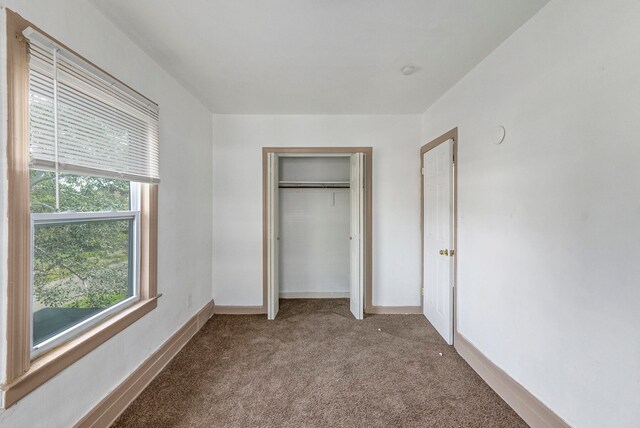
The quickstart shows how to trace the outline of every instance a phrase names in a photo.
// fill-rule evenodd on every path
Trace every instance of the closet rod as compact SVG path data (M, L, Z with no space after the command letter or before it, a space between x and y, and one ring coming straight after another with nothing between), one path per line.
M350 183L342 184L343 183L337 184L329 183L307 184L302 184L288 183L284 184L279 184L279 188L303 188L301 189L308 188L350 188Z

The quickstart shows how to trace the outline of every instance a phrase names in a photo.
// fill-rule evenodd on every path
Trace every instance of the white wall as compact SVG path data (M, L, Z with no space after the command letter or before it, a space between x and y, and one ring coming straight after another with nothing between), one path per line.
M280 288L281 297L286 297L286 293L350 293L350 189L294 188L281 188L279 194L279 210L280 226L279 230Z
M341 181L346 182L350 182L350 159L348 155L347 156L317 157L279 156L279 177L280 181L340 182Z
M214 133L213 190L214 208L213 287L215 303L221 305L262 305L262 146L373 146L373 303L377 305L404 306L420 304L419 148L421 140L419 115L378 116L300 116L214 115Z
M0 413L0 427L67 427L76 422L137 367L185 322L211 299L211 220L212 206L211 183L212 134L210 113L135 45L110 23L87 1L3 0L4 4L94 62L160 104L161 179L159 198L159 250L158 289L162 294L158 308L110 340L7 410ZM6 234L2 233L2 264L3 276L1 297L4 316L6 307ZM190 293L193 304L188 308L187 297ZM4 184L1 188L3 202L6 194ZM3 216L3 231L6 226L6 212ZM3 128L2 141L7 141Z
M636 0L554 0L530 20L425 113L423 119L423 140L428 140L459 125L459 330L483 353L574 427L632 427L640 420L640 168L640 73L640 3ZM498 147L489 141L487 130L496 125L506 126L506 141Z

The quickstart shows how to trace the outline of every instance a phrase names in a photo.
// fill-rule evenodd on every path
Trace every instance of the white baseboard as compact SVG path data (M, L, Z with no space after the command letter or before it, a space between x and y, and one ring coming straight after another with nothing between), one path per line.
M326 299L347 298L351 297L349 292L280 292L279 297L283 299Z
M521 385L491 361L461 334L456 333L454 340L454 348L480 376L522 419L533 428L570 428L569 424L556 414Z

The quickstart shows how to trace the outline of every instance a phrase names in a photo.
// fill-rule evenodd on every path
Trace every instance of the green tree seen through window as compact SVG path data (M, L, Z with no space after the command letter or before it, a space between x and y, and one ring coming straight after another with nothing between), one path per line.
M49 308L67 308L100 309L108 307L131 295L130 238L132 225L130 220L109 220L56 224L40 224L34 231L34 249L33 266L34 318L37 311ZM124 211L130 209L130 183L126 181L74 175L61 175L59 182L60 211L92 212L101 211ZM55 173L47 171L32 170L30 174L31 182L31 213L55 213Z

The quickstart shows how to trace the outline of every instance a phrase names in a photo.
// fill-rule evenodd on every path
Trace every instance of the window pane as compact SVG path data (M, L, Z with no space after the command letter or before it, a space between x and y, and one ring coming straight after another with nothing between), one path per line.
M95 177L64 174L60 176L59 192L60 204L60 211L92 212L109 211L126 211L130 209L130 182L125 180L118 180ZM30 173L31 207L31 213L48 213L55 212L55 172L31 169Z
M131 246L133 232L133 220L125 219L119 220L95 220L82 222L50 223L36 224L34 229L33 284L33 344L35 345L134 295L133 284L133 260Z

